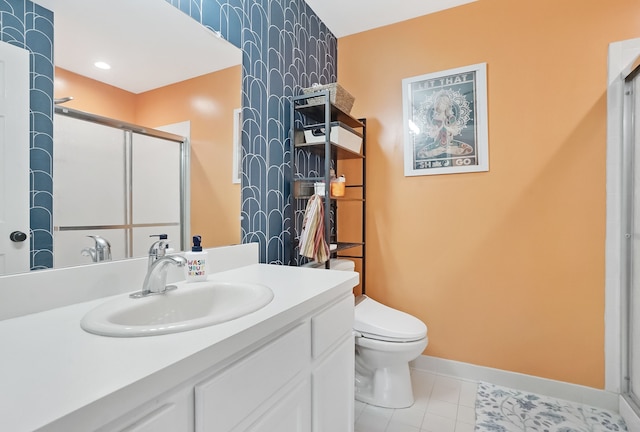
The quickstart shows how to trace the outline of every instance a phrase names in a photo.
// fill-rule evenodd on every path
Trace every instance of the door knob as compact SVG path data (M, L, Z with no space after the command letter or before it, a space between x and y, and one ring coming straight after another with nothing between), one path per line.
M10 240L13 242L22 242L26 240L27 239L27 235L23 232L19 231L15 231L10 234Z

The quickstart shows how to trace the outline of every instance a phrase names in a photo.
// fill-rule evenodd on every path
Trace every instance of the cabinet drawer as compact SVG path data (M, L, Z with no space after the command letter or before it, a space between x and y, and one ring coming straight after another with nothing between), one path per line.
M195 402L196 432L224 432L230 430L288 382L300 371L309 364L310 340L309 322L305 322L264 347L195 387Z
M165 432L175 431L178 425L184 426L184 422L180 422L178 416L178 410L175 404L171 403L163 406L136 422L123 429L122 432L156 432L167 431Z
M352 331L354 318L354 297L350 294L349 296L314 316L311 321L312 335L312 354L314 359L320 356L326 350L346 333Z
M96 432L162 432L193 431L193 405L192 386L186 386L169 395L155 398L147 403L135 408L129 413L116 420L109 424L97 429Z

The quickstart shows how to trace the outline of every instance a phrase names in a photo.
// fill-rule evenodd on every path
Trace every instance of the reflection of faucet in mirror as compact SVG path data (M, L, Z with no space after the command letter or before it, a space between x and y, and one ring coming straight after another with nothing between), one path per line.
M149 268L143 284L142 290L130 295L131 298L139 298L157 294L163 294L169 291L178 288L174 285L166 285L167 272L169 264L174 264L180 267L185 266L187 262L184 257L177 255L170 255L168 256L156 257L155 259ZM164 242L161 240L155 243Z
M93 236L91 235L86 237L93 238L95 242L95 246L92 248L86 248L82 249L81 254L84 256L90 256L93 262L109 261L112 259L111 252L111 246L109 242L105 239L99 236Z

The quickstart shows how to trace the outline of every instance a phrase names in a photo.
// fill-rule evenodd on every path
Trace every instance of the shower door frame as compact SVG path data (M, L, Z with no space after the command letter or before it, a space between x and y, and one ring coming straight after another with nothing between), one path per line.
M133 207L131 190L132 168L131 164L132 158L132 144L134 133L173 142L180 146L180 233L179 250L187 250L190 244L190 141L188 137L167 132L157 129L147 127L62 106L55 106L54 113L60 115L82 121L93 123L123 131L123 141L126 155L124 163L125 167L126 187L125 195L126 199L125 208L126 213L125 218L127 222L123 225L117 226L92 226L64 227L54 226L54 231L70 231L75 230L120 228L125 230L126 242L125 241L126 258L133 258L133 236L132 231L134 227L155 226L160 226L164 224L134 224L132 211Z

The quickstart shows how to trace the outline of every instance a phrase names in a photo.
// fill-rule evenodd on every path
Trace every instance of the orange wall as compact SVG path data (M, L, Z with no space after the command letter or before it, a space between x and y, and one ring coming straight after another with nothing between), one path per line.
M597 2L542 0L534 1L483 0L454 9L339 39L338 81L356 97L353 114L368 118L367 293L377 300L416 315L428 325L430 342L424 354L595 387L604 388L604 267L607 50L608 43L640 36L640 7L636 0ZM431 176L403 177L402 78L483 62L487 62L490 172Z
M240 185L232 183L233 137L233 109L241 107L241 67L237 66L137 95L137 123L142 124L159 125L188 120L191 122L191 232L202 235L203 246L207 247L240 243Z
M136 95L129 92L74 73L61 68L55 67L54 98L73 96L73 100L63 104L63 106L80 110L128 122L135 122L135 103Z
M232 183L233 137L233 109L241 107L241 69L237 66L144 93L134 94L73 73L56 67L54 89L55 97L73 96L74 100L64 104L65 106L149 127L155 127L189 120L191 127L191 232L202 235L205 248L240 243L240 185Z

